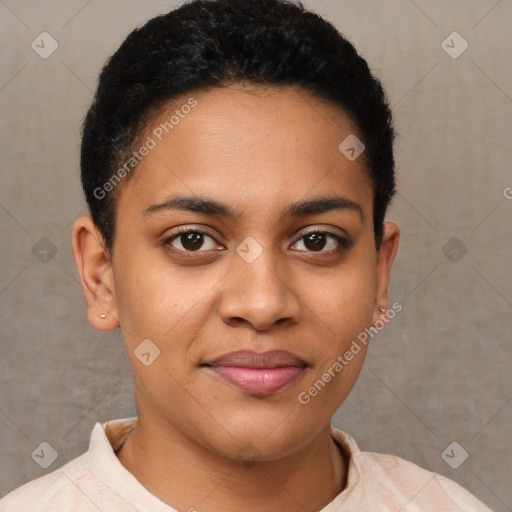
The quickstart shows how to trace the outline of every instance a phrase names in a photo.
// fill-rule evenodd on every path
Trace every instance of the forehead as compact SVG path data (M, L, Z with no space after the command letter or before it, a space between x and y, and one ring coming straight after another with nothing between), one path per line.
M244 207L292 202L309 194L316 195L328 192L341 194L362 204L363 208L371 208L372 188L366 169L364 154L352 162L339 149L340 143L358 133L357 127L340 107L316 97L307 92L288 87L278 88L236 87L220 88L191 94L174 101L161 110L141 138L142 143L152 147L141 160L130 180L123 185L119 200L119 208L124 202L142 211L151 203L163 201L171 194L210 195L223 202Z

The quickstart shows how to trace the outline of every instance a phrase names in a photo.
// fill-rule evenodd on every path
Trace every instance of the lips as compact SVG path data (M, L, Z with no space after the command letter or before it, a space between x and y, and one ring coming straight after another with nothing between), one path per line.
M249 394L268 395L276 392L295 382L302 374L308 366L305 362L290 352L278 350L261 353L250 351L241 351L229 353L203 365L209 372Z

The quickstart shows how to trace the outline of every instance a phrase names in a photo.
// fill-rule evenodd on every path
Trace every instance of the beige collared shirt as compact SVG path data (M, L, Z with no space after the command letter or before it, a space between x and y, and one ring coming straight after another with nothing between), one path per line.
M162 502L144 488L120 462L115 453L136 425L137 418L125 418L94 425L88 451L56 470L16 489L0 501L0 512L176 512L176 510ZM333 428L332 435L349 455L347 486L334 500L319 512L482 512L491 512L488 508L458 484L444 477L428 471L395 456L362 452L350 436Z

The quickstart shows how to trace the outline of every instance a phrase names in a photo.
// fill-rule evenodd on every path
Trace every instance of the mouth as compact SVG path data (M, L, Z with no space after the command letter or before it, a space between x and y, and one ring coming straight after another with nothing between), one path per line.
M290 352L281 350L268 351L270 352L259 353L251 351L241 351L233 352L201 365L208 371L246 393L257 395L270 395L296 382L301 376L308 366L305 362Z

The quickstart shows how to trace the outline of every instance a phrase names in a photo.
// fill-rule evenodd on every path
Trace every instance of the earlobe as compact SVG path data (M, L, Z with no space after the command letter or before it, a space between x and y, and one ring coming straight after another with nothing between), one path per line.
M119 326L115 297L115 293L112 267L110 257L106 249L101 235L91 217L84 216L77 219L74 224L72 236L72 249L76 267L79 275L82 288L87 305L87 316L90 324L100 330L113 330Z
M375 324L378 320L386 322L387 318L386 312L388 307L388 289L392 265L398 249L400 232L398 226L390 221L384 224L383 238L377 256L377 290L372 323Z

